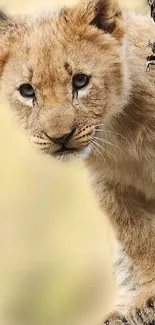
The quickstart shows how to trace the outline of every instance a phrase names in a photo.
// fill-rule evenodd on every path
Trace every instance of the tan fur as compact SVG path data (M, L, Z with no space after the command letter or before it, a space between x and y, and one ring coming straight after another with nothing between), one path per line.
M108 322L115 323L120 322L119 312L123 313L132 322L142 321L142 317L138 319L137 308L144 311L148 298L154 299L155 283L155 107L155 71L153 67L150 73L145 73L145 59L149 52L146 46L149 39L153 41L155 35L150 17L139 15L135 16L126 12L122 12L116 0L89 0L83 1L73 8L66 8L57 14L44 15L37 18L29 17L1 18L0 23L1 38L0 43L0 63L1 73L0 86L2 94L8 97L12 108L29 133L32 141L42 150L50 154L60 157L57 151L61 146L48 139L62 137L76 127L76 131L67 143L67 148L77 148L80 153L84 153L85 163L92 177L94 187L101 205L108 214L116 234L117 250L118 256L115 264L117 281L120 288L119 298L115 308L116 312L109 316ZM84 73L91 76L89 85L76 96L72 94L72 76L78 73ZM22 98L19 94L18 87L23 83L31 83L36 90L37 101L33 102ZM149 309L143 318L147 324L155 318L155 314Z

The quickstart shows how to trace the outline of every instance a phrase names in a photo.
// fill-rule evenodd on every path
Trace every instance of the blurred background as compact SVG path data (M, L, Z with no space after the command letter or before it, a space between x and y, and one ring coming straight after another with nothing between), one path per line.
M78 163L63 164L41 154L34 152L25 136L16 124L14 117L6 104L0 99L0 236L0 324L5 325L96 325L106 313L110 311L116 296L116 290L112 274L112 261L113 257L112 242L112 232L107 218L99 208L92 191L85 169ZM46 4L69 4L69 0L28 0L24 2L20 0L0 0L0 7L12 13L28 12ZM122 0L122 4L134 10L141 11L145 8L143 0Z

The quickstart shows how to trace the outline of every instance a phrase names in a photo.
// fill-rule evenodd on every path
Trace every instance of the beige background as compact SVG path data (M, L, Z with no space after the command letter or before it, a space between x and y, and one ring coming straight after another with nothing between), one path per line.
M1 182L0 191L0 285L0 324L7 325L32 325L92 325L97 323L111 307L115 298L115 293L111 265L112 259L111 236L111 230L106 217L99 209L90 187L86 172L82 166L76 163L63 165L50 158L34 152L25 136L16 124L12 115L6 104L0 100L0 178ZM1 7L12 13L28 11L41 5L45 5L45 1L29 0L25 1L17 0L0 0ZM136 5L139 11L143 6L143 0L137 0ZM135 1L130 1L130 7L135 7ZM122 1L125 6L128 1ZM46 3L52 3L46 0Z

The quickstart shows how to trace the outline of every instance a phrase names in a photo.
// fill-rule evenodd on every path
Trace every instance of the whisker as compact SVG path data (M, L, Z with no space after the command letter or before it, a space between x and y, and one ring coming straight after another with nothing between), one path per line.
M101 157L105 159L99 150L95 145L93 141L90 142L93 147L101 156Z
M31 141L33 141L33 143L40 144L50 144L51 142L45 139L36 137L30 137Z
M125 157L126 157L125 153L124 152L121 148L114 144L104 139L101 139L97 137L92 137L95 139L99 140L104 143L112 146L116 148L122 152Z
M100 144L93 140L94 144L96 145L104 151L107 155L112 157L114 159L116 158L104 148L103 148ZM110 157L109 156L109 158L110 158Z
M35 137L31 136L30 139L35 143L46 143L50 144L50 141L43 138Z
M96 124L95 127L101 126L105 126L105 124Z
M50 143L46 142L48 143L44 142L46 143L42 142L42 143L35 142L33 141L34 144L42 147L42 146L46 145L44 146L50 146Z
M111 133L116 135L120 137L125 140L130 144L130 142L127 138L120 134L116 132L108 130L102 129L98 129L97 127L96 131L107 133Z
M34 144L36 148L40 149L40 150L49 148L51 147L47 144L42 144L32 143Z

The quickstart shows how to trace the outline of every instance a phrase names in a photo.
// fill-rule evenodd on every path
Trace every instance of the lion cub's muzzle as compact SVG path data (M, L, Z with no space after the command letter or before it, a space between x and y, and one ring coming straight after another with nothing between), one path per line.
M44 131L42 136L35 135L30 139L32 140L34 144L39 145L38 149L42 150L47 153L51 154L55 156L60 156L72 154L77 155L75 154L80 153L84 149L90 144L95 132L95 128L94 126L84 125L86 126L72 128L70 132L63 135L61 132L61 137L56 137L52 136L45 132Z
M55 154L68 153L73 152L78 150L75 148L68 148L67 146L74 133L76 132L76 127L75 127L71 130L72 131L60 137L54 138L50 136L46 133L45 134L49 140L55 144L60 146L60 150L59 148L56 152L53 153Z
M80 129L75 127L71 130L71 132L59 138L50 139L57 145L59 145L59 147L54 153L54 155L64 154L75 153L75 154L87 147L89 145L94 132L94 127L88 126L86 126Z
M48 139L52 141L56 144L64 146L66 145L68 141L69 141L76 130L76 128L74 127L71 132L64 135L60 137L56 138L50 137L49 135L45 133L45 134L48 138Z

